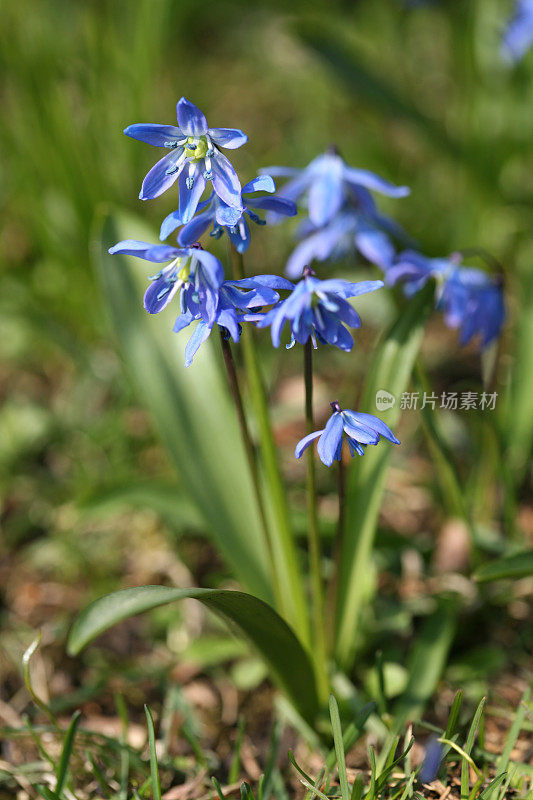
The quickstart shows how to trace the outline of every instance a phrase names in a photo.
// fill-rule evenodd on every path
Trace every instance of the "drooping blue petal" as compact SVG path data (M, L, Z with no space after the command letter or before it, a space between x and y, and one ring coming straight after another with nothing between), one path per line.
M251 208L255 208L268 211L283 216L295 216L297 213L297 206L293 201L277 196L262 196L264 197L252 198L246 198L246 205Z
M179 168L176 163L181 156L180 152L181 148L177 150L173 150L168 153L153 166L144 178L139 196L141 200L155 199L174 184L179 174Z
M380 280L370 281L366 281L350 282L337 279L329 279L320 282L320 291L329 293L332 292L338 294L342 297L347 298L358 296L378 290L384 286L384 282Z
M183 134L177 126L167 125L142 123L140 124L134 124L130 125L124 129L124 134L130 137L158 147L168 147L170 143L175 143L184 139Z
M378 175L370 171L362 169L356 169L345 165L343 171L345 180L357 187L362 186L366 188L394 198L401 198L410 194L410 189L405 186L398 186L382 178Z
M374 430L382 436L395 444L400 444L400 442L387 425L380 419L372 414L361 412L357 412L345 409L342 413L355 425L361 425Z
M202 265L204 271L207 276L211 286L218 288L222 283L224 279L224 271L221 262L212 254L205 250L199 249L192 250L193 255Z
M362 445L354 439L353 439L348 435L346 435L346 439L349 447L350 454L353 458L356 453L361 456L365 455L364 454L364 449Z
M178 316L174 324L173 328L173 332L178 333L187 327L192 323L195 317L191 312L188 310Z
M335 459L337 452L339 443L342 439L343 429L343 421L340 413L335 411L329 419L323 432L318 441L317 451L320 458L326 466L330 467Z
M191 136L198 137L206 134L208 129L207 121L203 113L192 103L183 96L177 103L177 117L179 128L187 136Z
M204 321L200 320L186 346L185 351L185 367L191 366L194 356L204 341L205 342L211 333L212 327L208 326Z
M245 219L241 218L239 222L235 225L230 227L226 227L227 232L231 242L238 252L241 253L245 252L248 248L251 240L249 227Z
M135 240L123 240L110 248L108 252L112 254L120 253L121 254L134 256L157 263L163 263L183 254L180 249L166 245L155 245L151 243Z
M194 172L191 173L187 164L182 171L179 178L179 214L184 224L188 223L192 219L204 190L206 183L200 164L194 164ZM191 189L189 187L190 181L193 181Z
M344 430L347 436L348 436L361 444L370 444L375 445L379 440L379 433L376 431L365 426L357 424L350 424L345 421L344 424Z
M262 275L257 275L252 278L246 278L234 281L232 283L243 288L254 288L258 285L267 287L276 290L283 290L290 291L294 288L294 284L281 276L266 274L260 274Z
M220 310L217 315L217 324L227 329L229 332L233 340L237 342L240 338L240 327L236 311L232 308Z
M299 277L302 273L304 266L308 265L315 260L323 261L329 257L333 251L338 241L339 233L336 227L329 226L306 238L297 246L288 259L285 272L289 278L294 278Z
M230 206L241 207L241 186L237 175L230 161L221 152L216 152L211 159L212 182L214 190L221 199Z
M355 242L358 250L372 263L380 267L381 269L386 270L392 265L395 255L395 249L387 234L385 232L370 226L360 226L355 235Z
M338 157L327 160L327 167L318 174L310 185L308 206L309 210L309 216L313 224L319 227L330 221L340 209L344 198L344 194L342 178L342 161Z
M248 140L248 136L239 129L227 128L211 128L207 131L211 139L218 147L222 147L228 149L236 149L245 144Z
M324 430L321 430L314 432L307 435L298 442L295 449L295 458L299 459L307 447L317 438L321 436L324 432Z
M168 304L175 294L180 285L175 281L168 281L163 274L161 277L153 281L147 289L144 296L143 303L145 309L148 313L153 314L159 313Z
M163 241L177 228L183 224L181 217L177 209L166 216L161 225L159 239Z
M194 243L203 235L209 226L209 225L213 223L214 215L212 211L208 210L192 218L181 230L178 235L178 244L183 247L192 245Z
M259 191L265 191L271 193L275 192L276 187L273 179L270 175L262 174L247 183L242 190L243 194L251 193Z

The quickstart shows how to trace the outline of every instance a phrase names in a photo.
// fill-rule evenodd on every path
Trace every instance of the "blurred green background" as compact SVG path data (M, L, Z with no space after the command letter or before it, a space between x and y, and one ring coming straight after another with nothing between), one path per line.
M499 413L512 441L509 453L522 475L531 432L530 349L533 241L533 115L531 109L531 54L513 70L502 63L498 42L512 4L503 0L450 0L412 7L397 0L263 2L164 0L92 0L66 3L59 0L16 0L0 7L0 53L2 110L0 203L2 212L0 318L1 363L0 458L4 528L3 543L4 603L31 625L43 621L32 617L33 569L76 592L82 585L99 594L114 587L132 567L131 544L139 541L139 559L165 535L165 492L172 494L175 477L122 365L89 254L95 212L104 204L141 215L157 232L161 219L175 207L172 192L145 204L137 199L141 179L158 156L156 150L122 136L123 127L134 122L175 122L175 102L184 94L205 111L213 126L238 126L249 134L249 144L232 157L244 182L268 164L303 166L333 141L349 163L411 187L412 195L403 201L380 199L380 208L393 216L428 255L444 255L460 247L484 247L505 270L509 318L502 343L497 385L511 388ZM476 350L462 350L437 319L427 347L428 364L442 387L452 378L482 374ZM258 230L246 260L249 272L281 272L291 246L291 225ZM218 568L210 553L197 546L192 556L196 580ZM60 630L81 600L63 590L56 599ZM376 320L369 318L370 343L387 321L387 308L375 307ZM198 521L184 499L182 529L194 528ZM150 493L154 477L160 486L156 497ZM142 510L132 516L124 510L134 505Z

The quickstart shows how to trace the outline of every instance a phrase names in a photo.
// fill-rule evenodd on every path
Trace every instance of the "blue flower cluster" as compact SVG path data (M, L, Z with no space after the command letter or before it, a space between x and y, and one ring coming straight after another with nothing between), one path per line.
M353 282L337 279L319 280L309 265L314 260L323 261L355 250L381 269L389 286L402 280L407 296L417 292L430 278L437 281L437 303L450 327L459 328L462 345L479 335L483 348L498 336L504 319L501 285L482 271L462 266L455 256L445 259L430 259L412 250L397 255L393 240L404 235L398 225L378 211L372 192L399 199L409 194L408 188L391 184L376 174L348 166L333 147L302 169L275 167L265 170L243 187L234 168L221 149L237 149L247 142L247 135L237 128L210 128L202 111L184 97L177 104L177 125L137 124L125 128L126 135L169 151L145 176L139 197L144 200L157 197L178 181L178 207L162 221L160 236L162 242L177 230L177 245L124 240L111 247L109 252L132 255L159 265L144 295L144 308L151 314L159 313L177 296L180 309L173 328L176 333L194 324L194 329L185 351L185 365L189 367L196 352L217 325L224 337L239 341L243 323L270 328L273 345L279 348L283 328L288 324L291 339L287 346L328 344L349 352L355 343L348 328L358 329L362 322L350 299L383 287L383 280ZM302 278L296 283L270 273L240 280L227 280L220 260L196 241L209 230L215 240L226 233L232 246L242 254L251 241L250 221L261 226L297 214L297 202L308 212L297 230L300 241L288 261L286 272L290 279ZM399 444L387 426L373 415L344 410L335 402L332 415L324 430L306 436L296 447L296 458L317 437L319 456L327 466L340 459L344 436L351 454L363 454L365 445L378 443L380 436ZM288 179L277 195L273 176ZM208 183L212 185L207 197L202 199Z
M465 345L476 336L480 337L482 349L486 347L499 336L505 317L501 279L491 277L479 269L462 266L460 254L454 254L447 258L427 258L419 253L409 250L400 254L394 264L386 272L385 281L390 286L403 281L405 295L411 296L421 289L431 278L436 280L436 307L443 311L446 324L453 329L460 329L460 345Z
M398 233L398 226L394 222L378 212L371 190L388 196L399 198L409 194L409 188L395 186L372 172L348 166L333 147L325 153L317 157L305 169L294 169L279 167L270 167L263 171L275 177L286 177L290 179L279 192L279 196L295 202L301 201L309 215L301 224L297 235L302 239L287 262L286 274L291 278L301 275L304 266L314 260L322 261L343 256L355 250L384 270L392 263L395 253L390 234ZM270 213L269 221L277 221L276 213Z

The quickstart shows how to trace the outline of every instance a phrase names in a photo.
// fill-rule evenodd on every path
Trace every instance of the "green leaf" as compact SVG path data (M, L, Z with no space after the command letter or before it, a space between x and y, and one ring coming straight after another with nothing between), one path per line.
M356 635L380 507L384 489L386 473L393 446L382 441L378 446L367 448L364 457L354 459L348 475L344 533L340 563L336 646L339 663L346 668L351 665L356 644ZM395 405L377 414L394 430L400 416L400 396L407 388L422 339L426 319L434 305L434 287L432 283L415 296L402 310L379 347L366 383L362 403L358 410L372 413L376 411L375 400L378 391L384 390L395 396Z
M81 712L77 709L72 717L64 739L63 747L57 771L56 780L56 786L55 790L57 795L61 797L65 785L69 763L72 752L76 731L81 718Z
M477 708L469 730L464 748L464 753L470 758L478 728L480 724L484 709L486 699L482 698ZM461 767L461 800L468 800L469 794L469 778L470 774L469 767L469 761L463 757Z
M350 800L350 790L348 781L343 740L342 730L338 706L336 699L332 693L329 699L329 705L331 724L333 734L339 780L341 791L342 800Z
M157 236L134 218L108 215L100 219L93 247L94 261L125 362L143 400L177 469L187 496L195 503L210 536L239 581L250 591L267 600L273 599L267 569L267 556L262 537L258 512L234 411L220 363L216 337L204 345L190 368L184 368L184 349L190 332L177 335L171 331L177 308L169 308L158 315L150 316L142 308L142 299L150 270L145 261L127 256L107 254L108 247L127 237L156 242Z
M290 628L270 606L256 597L237 591L202 589L179 589L162 586L142 586L122 590L98 599L88 606L76 619L69 634L68 652L75 655L97 636L119 622L132 616L177 600L188 598L196 599L234 625L257 649L269 667L274 677L307 723L313 724L318 707L315 681L313 671L308 655Z
M505 579L519 579L533 575L533 549L496 559L481 566L474 573L474 577L477 582L487 582Z
M144 708L147 721L150 759L150 768L152 783L153 796L154 800L161 800L161 789L155 741L155 733L153 720L151 712L148 706L146 704Z

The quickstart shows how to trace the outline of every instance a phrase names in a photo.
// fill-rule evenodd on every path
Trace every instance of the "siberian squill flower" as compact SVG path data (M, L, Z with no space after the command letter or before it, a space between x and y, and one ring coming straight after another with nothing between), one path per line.
M502 46L503 53L507 60L515 63L522 59L525 54L533 45L533 0L517 0L515 6L514 14L509 21L503 37Z
M303 237L288 259L285 272L290 279L301 274L303 266L312 262L340 258L355 250L359 252L372 263L385 270L392 264L396 251L386 231L392 229L392 224L383 216L378 214L369 192L360 188L353 194L357 202L346 203L335 217L321 228L315 226L307 219L300 227L299 236Z
M317 157L306 167L302 169L281 167L271 167L260 170L261 173L279 177L291 178L279 192L280 196L296 202L303 198L312 224L317 227L324 225L332 220L346 201L350 199L361 188L375 191L393 197L403 197L410 193L408 187L395 185L367 170L353 168L347 165L334 147Z
M322 462L328 467L332 466L334 460L341 461L343 437L345 437L352 457L356 454L364 455L364 447L369 444L374 445L378 443L380 436L396 444L401 444L384 422L374 415L342 409L337 401L330 404L333 412L324 429L309 434L299 441L295 449L295 457L299 459L305 450L314 440L318 438L317 451Z
M238 252L245 252L250 244L250 232L246 216L256 224L265 225L265 221L257 215L256 210L271 211L284 216L294 216L297 212L296 206L292 201L273 195L276 187L272 177L263 174L243 186L240 207L227 205L214 191L209 198L198 205L196 214L178 233L178 245L187 246L198 239L212 225L211 237L220 238L224 229ZM166 217L161 226L160 239L164 240L178 227L184 223L179 209ZM253 194L261 191L271 193L265 196L254 197Z
M354 283L338 279L320 280L315 277L313 271L306 267L302 279L287 298L281 301L265 314L257 318L257 327L271 326L271 335L274 346L279 347L281 332L285 324L289 322L291 334L291 347L297 342L304 345L310 337L315 349L318 341L336 346L346 351L351 350L354 340L344 324L354 328L360 327L361 319L353 307L348 303L347 299L379 289L384 285L382 281L366 281Z
M135 256L156 263L171 262L150 277L151 283L144 295L144 308L151 314L159 313L172 299L180 289L180 307L182 312L186 311L189 303L194 302L195 312L208 324L214 324L218 307L219 291L224 279L224 273L222 265L216 257L199 246L194 246L181 248L135 240L123 240L109 249L110 254L118 253Z
M482 350L499 336L505 317L502 284L499 277L493 278L485 272L475 268L465 267L460 264L460 254L453 254L448 258L431 259L413 251L406 251L398 256L398 261L386 272L385 279L390 286L399 281L404 281L404 291L409 297L417 292L433 277L436 281L436 307L443 311L446 324L451 328L460 330L460 344L465 345L473 338L479 334Z
M271 305L279 300L279 290L291 289L293 285L284 279L273 275L260 275L255 277L238 280L224 281L220 287L218 305L214 321L210 324L203 319L199 305L194 296L193 288L189 287L186 291L192 295L186 302L186 310L177 318L173 328L174 332L180 332L198 319L196 327L185 349L185 367L190 366L194 356L202 344L210 335L216 323L227 338L231 337L237 343L240 339L242 322L247 321L247 313L264 306Z
M155 124L132 124L123 131L126 135L157 147L164 147L170 150L148 173L144 179L139 197L143 200L154 199L179 180L179 211L183 223L188 222L195 212L206 185L206 181L211 181L216 194L229 205L239 207L241 203L241 185L233 166L219 148L237 149L247 142L247 137L240 129L226 128L209 128L205 115L193 104L183 96L177 104L177 116L178 126Z

